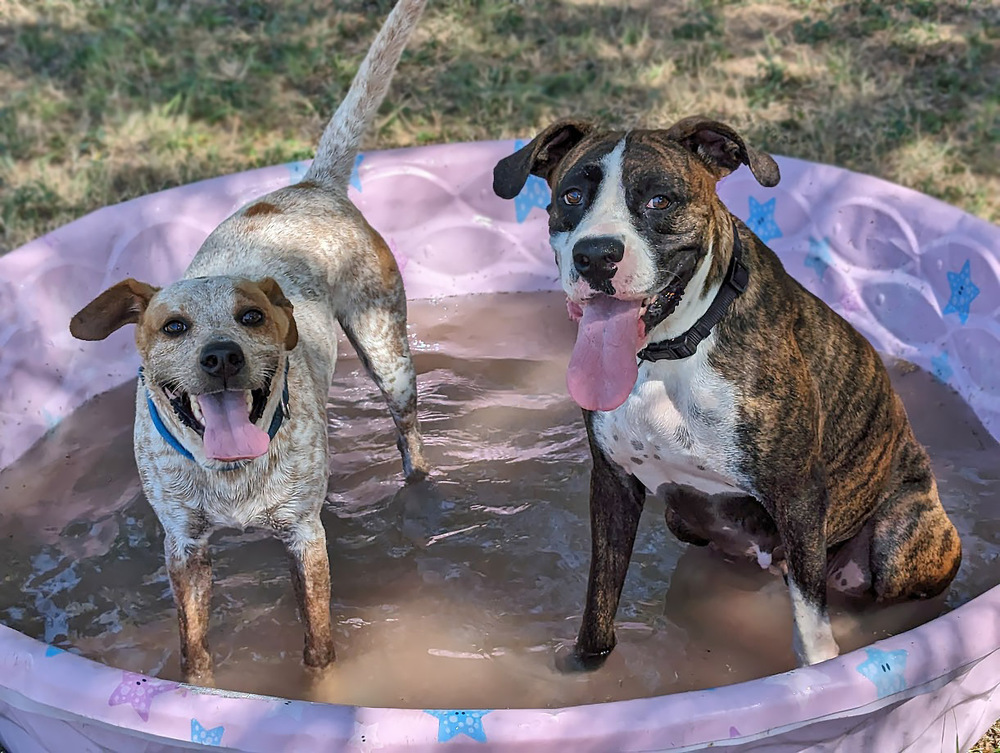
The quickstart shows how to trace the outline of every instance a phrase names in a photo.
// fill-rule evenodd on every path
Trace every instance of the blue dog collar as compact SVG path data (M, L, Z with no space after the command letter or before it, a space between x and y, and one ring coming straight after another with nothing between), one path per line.
M141 366L138 371L138 375L145 388L147 405L153 425L161 437L175 450L185 458L194 461L193 456L166 427L152 399L148 388L145 384L143 369ZM286 358L285 373L281 401L275 412L268 430L269 439L273 440L287 416L289 416L289 404L288 375L289 363Z

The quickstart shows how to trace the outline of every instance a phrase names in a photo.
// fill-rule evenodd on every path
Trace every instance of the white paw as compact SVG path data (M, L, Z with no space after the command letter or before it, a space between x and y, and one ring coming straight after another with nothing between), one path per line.
M839 656L839 648L832 634L822 635L814 635L800 643L798 630L796 630L794 644L795 653L800 666L814 665Z
M806 600L793 580L790 577L788 582L793 611L794 629L793 647L800 665L814 665L839 655L839 649L833 636L828 616L824 610Z

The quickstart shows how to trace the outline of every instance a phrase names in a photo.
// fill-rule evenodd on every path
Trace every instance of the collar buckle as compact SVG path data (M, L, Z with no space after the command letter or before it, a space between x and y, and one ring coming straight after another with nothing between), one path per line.
M637 355L642 360L652 362L659 360L681 360L694 355L701 340L694 332L690 330L679 337L670 340L651 344Z
M749 283L749 269L741 259L737 259L735 262L732 276L728 282L738 294L743 294L747 288Z
M638 353L638 358L643 361L680 360L694 355L700 342L708 337L713 329L723 318L728 308L735 299L746 291L750 277L750 271L743 259L743 247L735 220L732 222L733 240L732 256L725 278L709 308L695 324L683 334L671 339L650 344Z

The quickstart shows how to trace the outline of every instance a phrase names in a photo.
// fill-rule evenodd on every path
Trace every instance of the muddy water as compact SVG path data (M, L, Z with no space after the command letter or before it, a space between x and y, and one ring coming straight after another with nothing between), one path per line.
M662 504L648 499L618 618L619 645L602 671L567 677L553 670L554 651L571 641L579 624L589 559L587 496L589 459L580 412L566 397L564 374L574 333L558 294L531 294L411 304L425 435L436 471L433 482L403 489L390 422L377 394L347 347L330 398L331 478L324 519L329 539L338 664L319 678L308 678L300 666L301 634L281 546L262 532L222 531L214 537L215 584L211 636L219 687L308 699L378 706L486 708L558 706L646 696L744 681L793 667L790 608L784 583L753 565L729 563L707 550L682 546L664 528ZM161 528L141 493L131 451L133 384L103 394L63 422L50 437L0 476L0 621L27 634L122 668L179 680L175 615L163 564ZM930 448L943 498L963 537L966 557L955 585L940 599L885 608L839 604L832 609L834 629L842 649L852 649L924 622L1000 583L999 447L957 395L924 372L893 363L890 369L920 438Z

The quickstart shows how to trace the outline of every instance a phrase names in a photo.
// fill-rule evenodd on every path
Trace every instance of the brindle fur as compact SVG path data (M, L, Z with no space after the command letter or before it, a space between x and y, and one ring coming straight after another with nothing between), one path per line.
M125 324L134 323L145 376L138 386L134 437L137 463L144 491L165 529L165 555L180 622L182 670L188 682L212 683L212 662L207 640L211 586L208 536L219 526L259 526L273 531L285 544L291 563L292 581L305 631L304 660L309 667L323 668L334 659L330 606L330 576L325 533L319 518L328 479L327 399L337 357L336 322L340 323L390 407L407 480L417 480L428 472L417 417L415 375L406 336L406 302L400 274L385 243L348 199L347 184L362 135L383 99L399 58L427 0L399 0L373 43L344 100L324 132L314 161L301 183L271 193L234 214L208 236L182 280L161 290L129 279L102 293L72 319L71 332L80 339L102 339ZM286 365L290 412L264 455L251 461L225 462L208 459L199 435L178 418L167 399L162 385L174 385L192 396L221 389L198 366L203 346L224 339L240 345L246 364L228 388L270 390L266 406L256 425L266 431L280 405ZM164 423L195 460L185 459L154 428L146 404L147 391ZM251 328L239 325L239 315L250 305L265 313L265 324ZM192 325L183 336L170 337L161 330L165 322L181 316Z
M787 575L795 604L811 612L826 635L816 636L797 623L796 647L801 663L813 663L837 653L826 615L827 582L844 587L844 563L853 561L864 582L852 588L883 600L932 597L946 588L959 570L962 543L942 507L926 451L915 440L902 404L876 351L853 327L786 273L775 253L737 219L751 281L694 358L703 358L704 371L732 389L735 416L714 416L698 405L688 406L688 428L725 418L734 431L713 441L724 460L710 469L731 480L734 493L711 495L681 484L666 483L652 490L666 502L666 524L679 539L697 545L712 544L728 554L742 557L766 551ZM571 231L582 215L558 199L565 187L584 185L602 157L624 142L622 191L631 209L633 193L654 182L671 199L671 207L646 225L632 215L631 224L647 235L654 273L636 293L649 296L675 278L687 282L707 257L709 266L702 289L683 291L687 312L673 314L647 335L646 343L680 335L709 306L731 260L734 218L715 193L717 180L745 163L764 186L778 183L778 166L766 155L751 149L730 127L699 117L685 119L670 129L607 133L579 120L557 122L495 168L494 190L505 199L517 195L530 173L546 179L553 191L549 228L554 237ZM598 667L615 644L613 624L645 494L636 476L614 461L596 433L604 413L585 413L593 462L591 483L592 563L583 620L571 665ZM680 367L642 365L634 396L644 379L663 378L667 392L691 393ZM571 299L586 287L567 268L557 248L564 288ZM658 455L630 458L631 468L662 461ZM677 446L691 446L684 423L678 426Z

